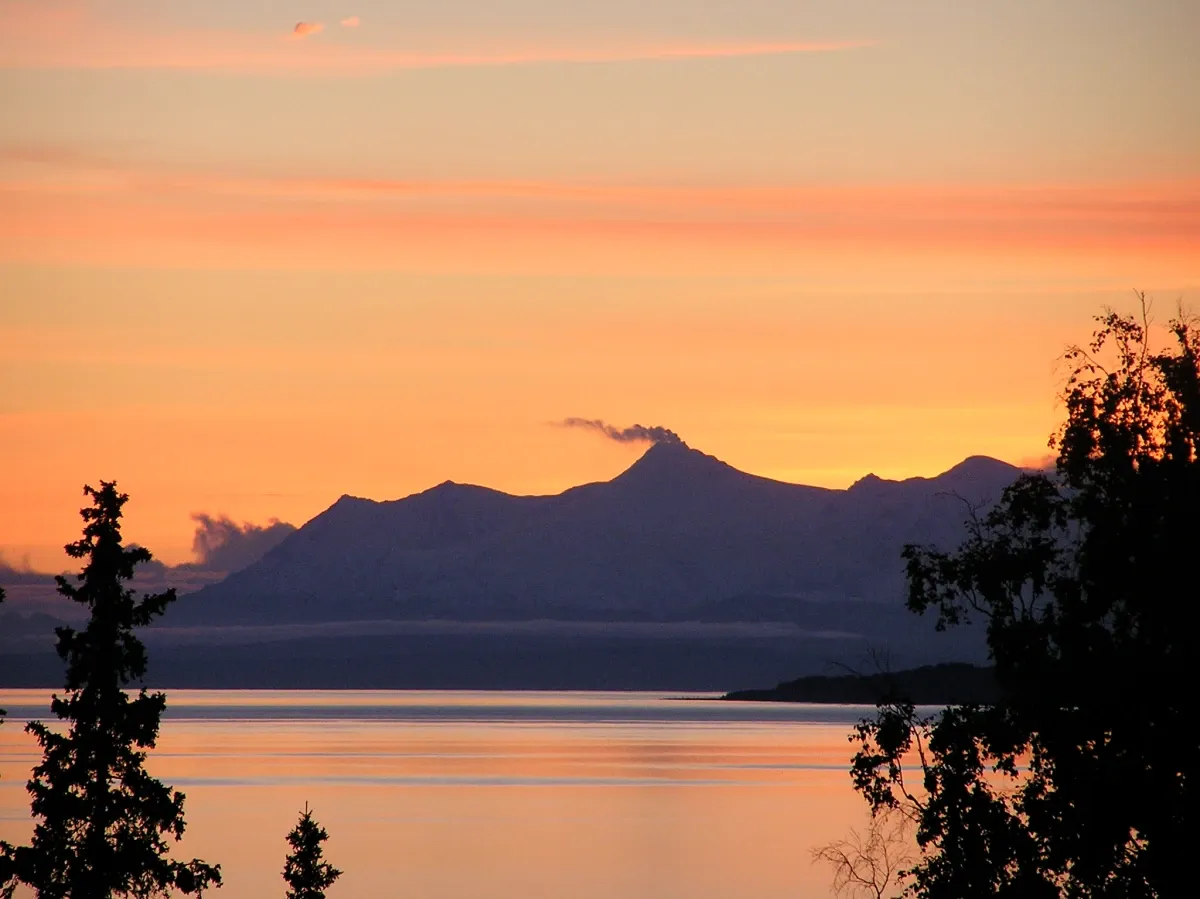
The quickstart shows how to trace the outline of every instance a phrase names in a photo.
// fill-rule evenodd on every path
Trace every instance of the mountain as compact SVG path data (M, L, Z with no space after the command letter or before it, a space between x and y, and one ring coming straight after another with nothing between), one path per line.
M680 443L658 443L614 480L576 487L554 496L513 496L480 487L447 482L405 499L383 502L344 496L248 567L177 600L160 625L147 629L151 684L162 687L253 688L724 690L814 675L985 660L978 628L955 628L943 634L905 609L901 546L908 541L954 547L962 538L966 506L995 500L1021 471L991 458L973 457L936 477L889 481L869 474L844 491L807 487L752 476ZM61 684L62 665L53 649L53 623L29 597L23 615L0 619L0 686L46 688Z
M274 625L323 622L442 620L471 622L549 619L564 621L787 621L821 630L860 629L902 618L903 576L899 551L906 541L952 545L961 538L965 504L995 500L1021 470L996 460L975 456L936 477L891 481L868 475L844 491L802 486L750 475L682 443L658 443L614 480L580 486L552 496L513 496L485 488L447 482L404 499L382 502L344 496L246 569L180 599L170 616L171 626Z

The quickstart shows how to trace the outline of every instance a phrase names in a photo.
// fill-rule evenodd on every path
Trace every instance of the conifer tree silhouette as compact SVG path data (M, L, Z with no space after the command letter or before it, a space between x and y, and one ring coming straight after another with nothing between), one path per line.
M0 604L3 604L6 595L3 587L0 587ZM0 707L0 724L2 724L6 714L6 710Z
M285 899L325 899L325 892L343 873L324 860L321 844L328 839L328 834L313 818L307 803L295 828L288 834L287 839L292 849L285 861L283 876L289 887Z
M10 896L13 875L11 858L6 846L0 844L0 896ZM0 725L3 724L6 713L5 709L0 708ZM5 600L5 590L0 586L0 605Z
M146 548L122 546L120 520L127 495L118 493L114 482L101 482L101 489L83 488L93 505L80 511L85 523L82 539L65 547L71 557L86 560L75 586L62 576L56 578L60 595L86 606L91 616L83 631L59 626L57 652L67 664L65 695L54 695L50 710L66 725L65 732L35 721L26 728L39 742L44 755L28 783L35 826L31 845L19 847L0 844L0 855L9 859L10 874L33 889L39 899L101 899L164 896L175 890L191 894L221 883L219 867L195 860L186 863L169 860L167 838L179 840L184 832L183 795L149 775L144 767L147 751L155 746L166 697L162 692L148 693L144 687L133 698L124 689L146 675L146 651L133 628L147 625L175 599L174 589L139 599L123 584L132 578L135 566L152 558Z

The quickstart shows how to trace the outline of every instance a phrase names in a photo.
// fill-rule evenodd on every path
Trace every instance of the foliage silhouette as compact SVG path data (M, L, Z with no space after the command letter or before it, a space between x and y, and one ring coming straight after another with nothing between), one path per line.
M314 820L307 803L295 828L288 834L287 839L292 848L285 861L283 876L289 888L286 894L287 899L325 899L325 892L343 873L324 860L321 844L328 839L328 833Z
M126 548L121 543L120 516L128 496L117 492L115 483L101 482L101 489L83 488L93 505L80 511L85 523L82 539L65 547L69 556L86 560L75 587L63 576L56 578L60 594L87 607L91 615L83 631L58 627L57 653L67 663L66 696L54 696L50 710L68 725L65 734L38 721L26 726L42 746L43 758L28 783L32 814L37 821L30 846L2 846L17 878L32 888L40 899L104 899L116 896L152 897L178 891L196 893L220 882L219 867L196 860L184 863L168 859L167 836L179 841L184 832L183 795L153 778L143 769L147 750L154 748L167 697L162 693L147 693L144 687L132 699L123 688L145 676L147 658L133 628L147 625L175 599L174 590L138 598L122 584L132 578L135 566L152 558L144 547Z
M1168 897L1194 880L1191 849L1200 827L1200 743L1193 728L1198 708L1190 651L1199 625L1195 560L1200 534L1200 336L1181 311L1170 324L1172 346L1154 350L1145 295L1140 318L1110 312L1101 317L1091 345L1067 351L1066 422L1050 444L1058 451L1056 474L1023 476L987 514L973 513L967 540L952 554L917 546L905 547L910 609L935 613L938 630L975 618L984 619L1001 698L992 705L961 705L924 718L909 703L890 703L858 727L851 777L874 811L899 808L914 820L921 853L909 892L918 897ZM920 769L917 779L905 771L914 762Z

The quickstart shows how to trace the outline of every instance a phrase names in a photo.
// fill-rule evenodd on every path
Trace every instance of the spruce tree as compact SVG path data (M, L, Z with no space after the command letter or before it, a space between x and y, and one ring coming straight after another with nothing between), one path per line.
M12 878L12 865L7 846L0 844L0 896L11 896ZM6 714L6 709L0 709L0 725L2 725ZM5 600L5 590L0 586L0 605Z
M343 873L325 861L321 844L328 839L328 833L314 820L307 803L298 823L286 838L292 849L286 859L283 876L289 887L285 899L325 899L325 892Z
M0 587L0 604L3 604L6 595L3 587ZM7 710L0 708L0 724L3 724L4 718Z
M80 511L85 523L82 539L65 547L68 555L85 561L76 586L60 575L57 579L59 594L86 607L91 615L84 630L58 627L57 652L67 665L65 695L54 695L50 709L66 726L54 728L35 721L26 726L42 747L43 757L28 783L35 828L31 844L21 847L1 846L0 852L10 858L16 878L33 889L40 899L100 899L165 896L174 889L191 894L220 883L219 867L198 860L179 862L169 859L167 839L179 840L184 832L183 795L150 776L143 767L148 750L154 748L167 698L162 692L148 693L143 686L133 697L125 689L147 673L146 651L133 629L150 624L175 598L175 590L139 598L124 584L133 577L135 566L152 558L146 548L122 546L120 517L128 496L117 492L115 483L101 482L101 489L83 488L93 505Z

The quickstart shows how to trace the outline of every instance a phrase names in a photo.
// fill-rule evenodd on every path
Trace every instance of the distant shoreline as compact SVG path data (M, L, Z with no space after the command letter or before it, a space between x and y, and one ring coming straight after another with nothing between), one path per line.
M875 704L890 699L903 699L918 705L986 704L996 701L998 690L993 669L962 663L946 663L872 675L809 676L781 683L772 688L735 690L724 694L720 699L730 701L823 703L828 704Z

